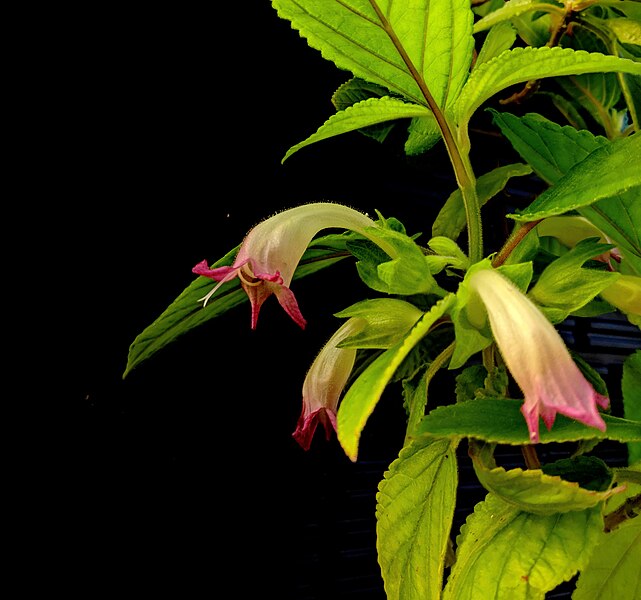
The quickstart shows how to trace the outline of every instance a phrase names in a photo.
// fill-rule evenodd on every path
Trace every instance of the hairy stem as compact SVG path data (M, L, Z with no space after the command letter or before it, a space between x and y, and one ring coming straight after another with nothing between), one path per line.
M516 227L510 235L499 252L495 256L491 264L495 267L501 266L524 238L542 219L539 220L528 222Z

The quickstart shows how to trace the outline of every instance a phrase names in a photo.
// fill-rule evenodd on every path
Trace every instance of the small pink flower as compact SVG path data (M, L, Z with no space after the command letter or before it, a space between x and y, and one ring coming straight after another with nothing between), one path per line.
M246 236L232 265L210 269L206 260L201 262L191 270L196 274L207 277L219 282L202 300L206 303L222 284L238 276L250 300L252 313L250 326L255 330L261 305L273 293L282 307L301 328L305 328L306 322L300 310L296 299L289 286L299 262L307 247L320 230L327 228L338 228L351 230L367 235L363 230L376 226L375 222L365 215L344 205L332 203L311 203L283 211L259 223Z
M597 404L606 409L609 404L608 398L596 392L592 386L585 378L571 357L565 343L551 323L538 309L536 305L495 269L478 270L469 277L469 285L481 298L487 311L492 332L507 366L525 396L521 410L527 423L532 444L539 442L539 416L550 430L558 413L605 431L606 426L598 411Z
M356 355L356 348L337 348L338 344L348 337L357 333L364 328L367 323L365 319L354 317L347 320L334 334L321 350L313 362L307 374L303 384L303 407L293 436L303 449L309 450L317 426L320 422L325 427L326 439L330 439L332 432L336 430L336 416L339 400L353 368Z

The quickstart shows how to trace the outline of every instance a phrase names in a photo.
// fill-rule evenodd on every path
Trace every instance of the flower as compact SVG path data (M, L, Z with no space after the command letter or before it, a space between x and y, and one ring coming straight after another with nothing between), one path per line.
M356 348L337 348L338 344L348 337L357 333L363 329L367 323L364 318L352 317L345 322L334 334L321 350L313 362L305 378L302 391L303 399L303 407L293 436L303 449L309 450L317 426L320 422L324 426L327 440L331 438L331 433L336 430L336 416L339 399L353 368L356 355Z
M255 330L261 305L273 293L282 307L303 330L306 324L294 295L289 286L299 262L310 242L319 231L326 228L339 228L353 230L371 238L364 230L376 226L374 221L362 213L343 205L332 203L310 203L283 211L259 223L246 235L232 265L209 269L207 261L202 261L192 269L193 273L213 279L219 283L202 299L205 305L218 288L224 283L238 277L251 302L251 327Z
M596 405L606 408L609 403L608 398L596 392L592 386L585 378L570 355L565 343L554 327L538 309L535 304L502 275L493 269L483 269L470 275L469 286L480 296L488 313L491 330L509 370L524 394L524 403L521 409L529 429L531 442L536 444L539 440L539 416L550 430L558 413L602 430L606 427Z

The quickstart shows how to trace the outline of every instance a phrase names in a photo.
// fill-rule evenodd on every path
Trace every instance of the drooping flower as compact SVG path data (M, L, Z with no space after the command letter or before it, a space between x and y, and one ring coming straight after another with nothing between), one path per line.
M536 444L539 440L539 416L543 420L548 429L552 428L557 412L603 431L606 427L596 405L607 408L610 400L596 391L583 375L572 358L561 336L535 304L502 275L492 268L474 272L469 279L469 285L480 297L486 308L492 332L507 366L524 395L524 403L521 409L529 429L531 442Z
M337 348L338 343L360 331L367 325L367 320L357 317L353 317L344 322L319 352L307 373L302 389L303 401L303 407L293 436L303 449L309 450L316 429L319 423L323 425L328 441L336 428L336 417L339 400L353 368L356 355L356 348Z
M251 327L255 330L261 305L273 293L282 307L301 328L305 327L306 321L302 315L295 297L289 286L301 258L313 238L321 230L327 228L337 228L355 231L372 238L363 230L376 226L375 222L365 215L349 207L334 203L310 203L283 211L259 223L245 237L232 265L210 269L206 260L201 262L191 270L196 274L213 279L219 283L202 299L205 304L222 284L238 276L251 304Z

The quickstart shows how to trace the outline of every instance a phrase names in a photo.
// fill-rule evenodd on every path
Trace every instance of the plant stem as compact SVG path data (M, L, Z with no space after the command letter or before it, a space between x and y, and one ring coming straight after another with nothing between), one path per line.
M641 514L641 493L629 498L617 509L604 517L604 530L607 534L627 520L637 517Z
M521 449L526 465L528 469L540 469L541 465L535 447L532 445L522 445Z
M539 220L528 222L516 227L510 235L499 252L495 256L492 262L492 267L497 267L502 265L506 261L509 256L523 239L542 219Z
M483 258L483 246L481 216L476 187L476 181L469 157L469 149L464 153L457 143L452 126L432 95L422 75L416 68L387 18L376 2L371 2L372 6L380 20L387 34L419 87L428 107L431 111L437 123L444 141L465 206L468 237L468 254L471 264L478 262Z

